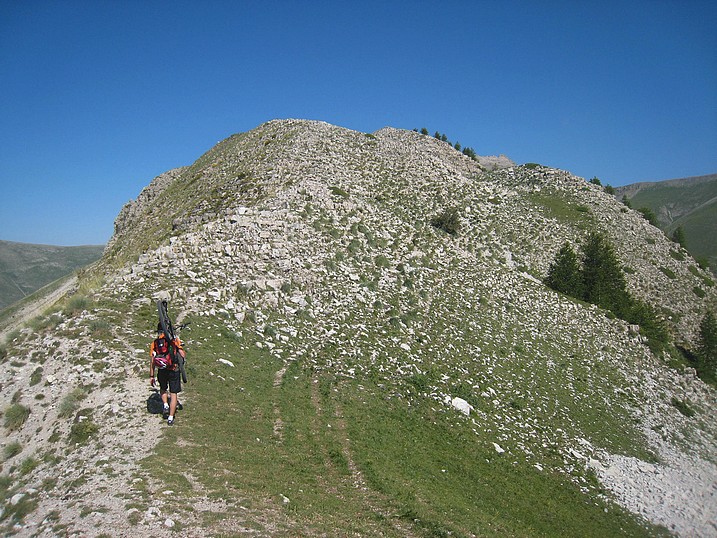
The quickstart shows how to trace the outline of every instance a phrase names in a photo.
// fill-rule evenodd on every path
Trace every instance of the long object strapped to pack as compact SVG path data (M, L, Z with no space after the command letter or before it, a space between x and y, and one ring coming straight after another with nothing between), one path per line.
M172 361L178 363L183 382L187 384L187 379L184 362L184 357L179 353L178 353L174 344L176 336L171 320L168 314L167 304L167 300L157 300L157 307L159 319L159 322L165 334L171 342L170 350Z

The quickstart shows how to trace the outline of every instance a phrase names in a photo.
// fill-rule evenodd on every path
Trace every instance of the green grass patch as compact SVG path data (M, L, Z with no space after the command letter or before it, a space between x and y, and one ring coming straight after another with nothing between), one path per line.
M215 513L199 514L203 531L213 532L239 512L231 503L239 501L246 511L270 512L284 534L308 535L425 536L660 536L661 529L645 528L629 514L609 502L587 495L564 474L538 470L524 455L498 454L492 444L494 437L484 432L475 432L465 423L456 423L454 412L436 411L434 401L388 397L387 389L366 379L349 381L295 362L286 365L265 348L254 345L266 335L246 330L244 339L233 338L208 320L194 321L189 356L191 405L178 413L176 426L166 429L155 454L144 462L149 471L160 460L173 458L179 449L191 466L163 471L161 489L180 491L177 506L191 506L197 483L209 497L228 501L230 509L218 519ZM430 372L412 377L415 390L428 390L434 381ZM235 368L217 362L217 356L233 361ZM531 404L520 400L514 400L514 410ZM328 345L324 353L332 356L336 350ZM613 434L596 430L595 436Z
M10 431L20 430L30 414L30 410L29 408L18 403L13 403L5 410L3 423L5 428L6 428Z
M528 200L539 207L548 218L553 218L564 223L573 225L577 224L582 228L587 229L593 219L592 214L588 207L572 202L563 195L559 195L554 193L542 192L528 195Z
M373 390L362 390L354 384L341 391L354 457L373 488L386 496L399 506L401 518L418 526L429 536L638 536L660 535L660 529L647 529L617 506L589 499L563 475L539 470L520 458L496 452L489 437L474 434L468 429L454 426L433 411L430 404L417 407L398 400L387 402Z
M58 416L61 418L66 418L72 415L79 408L81 401L87 397L87 393L85 389L81 387L77 387L68 393L62 400L58 409Z
M9 460L15 456L22 452L22 446L19 442L16 441L8 443L4 448L3 451L3 460L5 461Z
M676 280L676 275L674 271L668 268L664 267L659 267L660 271L664 274L669 278L674 280L675 278Z

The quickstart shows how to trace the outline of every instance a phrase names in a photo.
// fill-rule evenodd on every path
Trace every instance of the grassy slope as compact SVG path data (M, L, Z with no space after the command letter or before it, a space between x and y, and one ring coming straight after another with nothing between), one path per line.
M399 398L388 398L383 388L372 383L318 372L297 360L280 376L282 363L257 345L251 332L239 339L212 320L201 320L191 329L189 403L160 446L160 460L179 454L184 465L164 477L163 487L181 492L189 528L230 536L250 523L271 535L313 536L320 535L448 536L639 536L659 534L658 529L646 528L612 504L585 495L562 475L543 471L509 453L498 454L485 435L476 435L459 415L437 412L430 403L414 406ZM226 512L220 515L193 509L196 494L227 501ZM250 514L274 512L277 523L263 525ZM216 361L226 357L235 364L233 368Z

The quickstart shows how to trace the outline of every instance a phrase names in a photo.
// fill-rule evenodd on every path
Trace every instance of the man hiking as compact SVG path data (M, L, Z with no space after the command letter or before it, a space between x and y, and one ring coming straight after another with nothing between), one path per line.
M159 383L160 393L163 404L163 417L167 419L167 424L171 426L174 422L174 417L178 401L178 394L181 390L181 380L179 362L180 358L185 360L186 354L178 337L172 341L166 334L159 323L157 328L158 336L153 341L150 347L150 382L153 388L155 384L155 370L158 370L156 379ZM170 396L168 401L167 392L168 388Z

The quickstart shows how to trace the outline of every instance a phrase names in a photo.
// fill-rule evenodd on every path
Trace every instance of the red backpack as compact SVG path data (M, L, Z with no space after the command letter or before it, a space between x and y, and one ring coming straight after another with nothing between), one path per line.
M172 357L170 351L170 342L164 337L160 337L154 340L154 346L155 354L153 358L153 362L156 367L160 369L164 369L171 368L173 365Z

